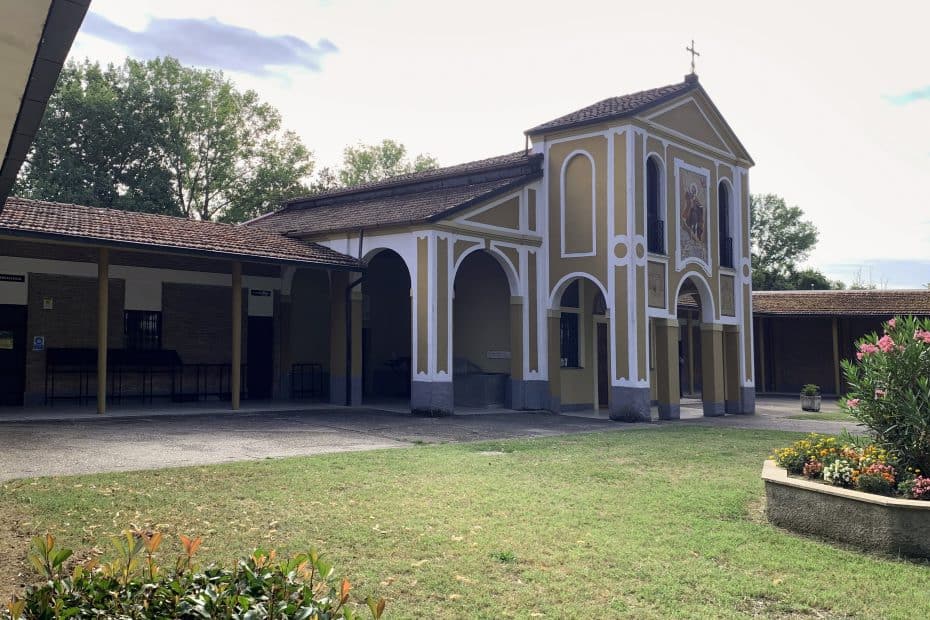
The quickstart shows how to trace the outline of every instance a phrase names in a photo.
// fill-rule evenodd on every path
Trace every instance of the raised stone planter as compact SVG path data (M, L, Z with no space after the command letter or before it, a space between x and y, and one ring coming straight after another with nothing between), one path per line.
M764 463L762 474L766 492L766 516L774 524L800 534L813 535L866 549L890 554L924 558L930 558L930 502L895 498L860 492L788 476L787 471L769 460Z

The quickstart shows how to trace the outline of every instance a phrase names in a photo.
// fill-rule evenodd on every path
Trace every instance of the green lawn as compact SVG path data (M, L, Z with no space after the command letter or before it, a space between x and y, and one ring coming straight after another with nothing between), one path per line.
M857 420L848 414L842 411L831 411L829 412L816 412L806 413L788 416L788 419L801 420L816 420L823 421L846 422L857 424Z
M762 518L761 462L773 449L798 437L787 433L687 427L660 428L541 439L435 446L134 473L16 481L0 487L0 504L30 531L57 531L64 543L78 549L106 545L106 536L132 523L151 525L169 533L204 534L203 559L228 560L258 545L291 552L315 544L353 581L357 595L377 594L388 598L387 617L630 617L641 618L776 617L780 618L891 617L911 618L930 609L930 567L841 549L773 529Z

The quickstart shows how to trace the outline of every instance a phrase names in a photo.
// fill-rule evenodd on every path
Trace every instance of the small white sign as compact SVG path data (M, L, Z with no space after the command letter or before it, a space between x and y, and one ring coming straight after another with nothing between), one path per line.
M486 355L488 359L511 359L511 351L487 351Z
M43 309L46 310L52 310L54 306L54 303L53 298L49 297L44 297L43 300Z

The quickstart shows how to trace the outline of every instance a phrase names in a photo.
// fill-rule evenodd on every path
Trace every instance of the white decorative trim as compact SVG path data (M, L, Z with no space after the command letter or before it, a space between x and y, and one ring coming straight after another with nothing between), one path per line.
M701 323L713 324L721 322L716 319L716 312L713 291L708 281L701 273L691 270L681 274L681 278L678 283L674 296L671 298L675 300L675 313L677 316L677 301L682 287L686 280L693 278L700 297L702 318Z
M604 296L608 308L614 306L607 297L607 290L601 282L594 276L586 272L582 272L578 271L567 274L560 279L553 288L550 293L547 308L555 310L562 308L556 301L560 299L565 290L572 280L576 279L583 279L588 280L595 284Z
M628 369L629 375L625 380L634 384L638 382L638 340L637 317L636 274L635 254L635 239L636 235L635 222L635 215L637 208L635 197L635 138L638 133L637 128L630 126L627 132L627 214L627 235L630 241L628 249L630 253L627 265L627 295Z
M560 171L560 257L565 258L572 258L596 256L597 246L597 210L596 206L597 198L596 165L594 158L589 152L583 149L576 149L568 154L563 160ZM590 161L591 172L591 250L583 252L566 252L566 172L568 166L574 158L581 156L585 157Z
M711 260L711 229L710 214L711 210L710 199L710 185L716 175L712 176L707 168L691 165L676 157L674 164L675 194L675 226L680 228L681 214L681 201L679 181L679 171L683 169L706 176L708 184L705 194L705 247L707 258ZM675 249L675 265L676 271L681 272L687 265L694 264L700 266L709 277L713 273L709 263L693 257L682 260L681 253L681 241L679 237ZM680 234L675 236L680 237Z

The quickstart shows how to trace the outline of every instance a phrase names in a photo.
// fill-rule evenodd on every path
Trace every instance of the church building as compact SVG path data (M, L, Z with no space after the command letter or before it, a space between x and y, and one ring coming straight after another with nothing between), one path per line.
M25 350L6 364L22 364L21 382L6 388L8 404L49 402L62 395L98 401L142 396L189 400L209 398L250 399L314 397L351 405L406 401L413 412L439 416L463 408L494 406L536 410L606 409L614 419L646 420L655 404L662 419L677 419L682 395L700 394L705 416L754 412L754 391L748 171L753 161L692 72L680 83L604 100L528 129L524 151L291 200L279 210L237 227L10 198L0 216L0 350L8 333L11 351L22 334Z

